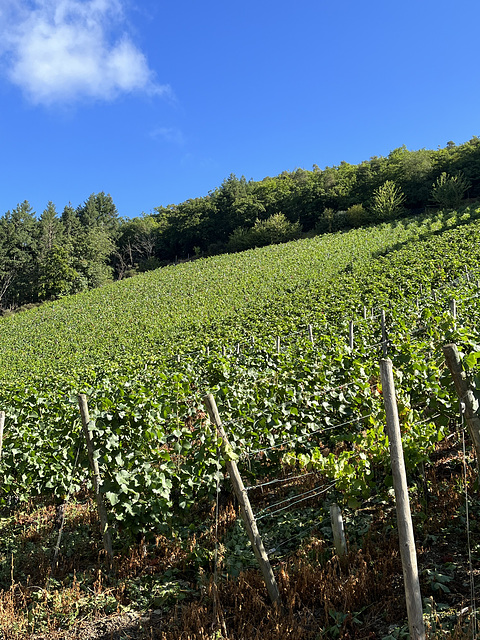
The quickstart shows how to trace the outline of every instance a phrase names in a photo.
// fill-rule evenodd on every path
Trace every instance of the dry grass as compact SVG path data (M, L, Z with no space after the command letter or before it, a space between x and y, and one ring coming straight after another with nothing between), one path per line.
M399 629L406 619L403 579L392 505L378 504L375 509L373 523L366 537L351 543L348 557L342 563L334 556L329 542L315 529L296 552L274 565L282 600L282 607L272 608L259 571L245 571L235 578L221 575L215 585L212 577L213 567L192 566L192 559L199 548L213 549L215 543L214 512L204 511L204 517L211 525L198 530L188 541L171 540L160 536L146 547L143 543L117 550L114 572L106 573L94 503L84 495L82 502L68 505L62 553L54 573L50 569L51 555L57 537L55 505L32 504L4 523L0 531L2 543L11 540L12 555L3 555L3 589L0 593L0 624L2 640L146 639L177 640L318 640L322 638L384 638L393 625ZM455 581L449 584L451 593L429 593L427 582L422 577L422 593L433 598L433 609L427 620L428 638L462 640L473 637L468 624L469 590L465 551L465 530L460 521L465 499L461 483L462 466L458 452L450 444L441 443L435 464L428 470L429 508L422 517L421 493L412 501L416 529L420 568L449 564L455 567ZM166 573L174 571L172 580L185 585L186 597L183 601L168 599L148 615L128 613L139 608L133 585L159 585ZM222 501L218 527L220 539L229 534L239 514L229 498ZM447 628L445 614L435 608L438 598L454 612L464 610L465 614ZM266 494L251 492L256 511L263 506ZM473 484L475 471L469 470L469 481ZM478 514L472 510L473 525Z
M402 596L403 584L400 579L391 579L401 574L401 567L395 543L392 539L386 548L376 548L373 541L368 542L365 548L351 552L345 562L341 564L336 557L322 565L315 560L324 554L323 541L313 540L276 571L283 605L276 610L270 604L264 583L257 571L244 572L237 580L230 579L219 584L217 596L221 614L215 617L214 597L215 587L210 581L202 601L190 603L168 620L169 631L163 631L157 636L165 640L176 640L180 638L200 640L211 638L215 629L222 631L232 640L276 640L281 637L297 640L318 639L320 631L329 629L343 637L375 637L373 630L380 620L387 623L405 615ZM332 612L351 612L336 626ZM363 619L361 633L354 619L357 615Z

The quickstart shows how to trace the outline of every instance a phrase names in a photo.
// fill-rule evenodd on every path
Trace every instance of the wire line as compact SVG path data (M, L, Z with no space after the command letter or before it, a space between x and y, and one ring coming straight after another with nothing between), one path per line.
M283 482L287 482L298 479L303 478L319 473L318 471L313 471L306 474L302 474L295 476L289 476L289 477L272 480L267 482L255 485L251 485L245 488L246 491L248 491Z
M256 517L257 520L263 519L265 517L273 515L293 506L299 503L327 492L335 486L336 480L328 487L322 489L315 493L307 492L312 494L307 496L293 502L291 502L285 506L270 512L264 513ZM288 500L281 502L277 503L277 505L285 504ZM300 494L304 496L307 494Z
M261 454L283 446L290 443L295 442L303 438L308 438L320 432L324 432L339 428L353 424L361 421L373 416L375 414L368 414L368 415L360 417L350 421L341 424L328 427L322 427L307 434L303 434L296 437L271 446L263 449L247 452L245 452L248 456Z
M473 614L473 639L477 638L477 620L475 596L475 585L472 561L470 533L469 510L467 475L467 473L465 439L465 420L464 416L465 406L463 402L460 403L462 438L463 463L465 494L466 522L467 543L468 553L469 571L470 591L471 607Z

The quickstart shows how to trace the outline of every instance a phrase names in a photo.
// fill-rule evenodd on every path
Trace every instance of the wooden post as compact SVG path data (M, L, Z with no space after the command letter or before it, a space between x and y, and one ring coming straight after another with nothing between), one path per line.
M307 328L308 330L308 334L310 342L314 345L313 328L311 324L309 324Z
M458 350L456 344L448 344L443 347L443 350L447 365L452 375L456 391L460 400L464 402L465 406L465 417L468 429L475 449L477 460L477 465L480 465L480 418L478 414L479 409L479 405L472 387L467 378L466 372L464 371Z
M349 346L352 351L354 347L354 325L353 321L350 321L349 324Z
M386 327L385 312L382 308L381 315L381 325L382 347L382 353L384 358L387 358L388 352L387 338Z
M451 299L449 305L450 313L455 321L456 318L457 316L457 306L456 301L455 299Z
M206 357L209 357L210 353L210 349L208 345L206 347Z
M225 345L222 345L222 357L225 357L226 355L226 349Z
M387 431L389 440L393 482L395 494L400 549L404 579L408 620L411 640L425 640L425 631L423 619L422 599L420 590L415 543L410 508L398 413L392 367L392 362L388 359L381 359L380 365L381 382L386 414Z
M274 604L280 602L280 595L276 581L261 538L256 523L249 499L235 461L231 459L230 446L219 415L215 400L212 394L208 394L204 399L210 419L216 426L218 434L221 439L221 448L235 493L240 507L241 515L245 525L251 544L263 575L270 598Z
M107 513L100 490L102 483L98 462L94 457L94 450L89 428L88 428L90 420L87 401L85 394L79 394L78 397L79 406L82 419L82 425L84 434L86 441L89 461L93 474L93 485L101 527L103 538L104 548L107 553L110 563L113 559L113 552L110 531L108 527L108 522Z
M346 554L346 543L343 520L341 511L337 504L332 504L330 507L330 514L334 539L334 544L338 558L343 558Z
M240 343L237 343L236 348L236 354L239 355L240 353Z
M276 338L276 351L278 355L280 352L280 338L278 335Z
M3 445L3 436L5 420L5 413L4 411L0 411L0 461L2 457Z

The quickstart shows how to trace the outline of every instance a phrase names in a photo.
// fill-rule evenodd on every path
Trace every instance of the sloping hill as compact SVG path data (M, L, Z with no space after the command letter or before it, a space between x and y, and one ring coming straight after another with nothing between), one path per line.
M355 281L376 263L374 259L406 244L412 245L412 254L421 249L418 240L427 238L456 223L455 215L426 216L280 245L176 265L51 303L29 311L0 319L0 377L4 382L61 373L82 380L86 375L86 369L107 362L127 363L128 370L136 360L139 367L150 354L183 352L221 340L232 343L248 334L274 334L294 328L300 322L314 322L318 311L332 315L332 305L353 308L364 302L371 304L381 302L378 291L372 282L366 296L362 287L345 291L341 303L336 293L344 288L345 273L355 273ZM444 266L444 280L456 274L456 262ZM463 215L465 222L479 215L473 208ZM474 247L470 247L469 262L475 262ZM436 273L432 284L442 281Z
M478 211L473 207L458 213L442 214L174 266L2 320L0 324L1 402L6 414L4 449L0 463L2 519L0 538L0 611L8 612L7 638L34 637L34 631L56 637L80 615L89 620L124 606L151 608L160 612L148 632L154 637L216 638L206 628L222 624L216 597L221 596L225 627L232 638L317 637L390 637L401 637L405 613L396 535L384 411L377 363L386 347L396 370L397 394L416 528L421 540L422 589L431 597L431 617L451 632L468 604L468 580L461 444L454 432L458 403L443 361L441 344L455 340L465 352L480 351L480 256ZM244 533L218 455L218 438L205 416L203 396L214 393L231 441L230 455L239 461L286 605L284 612L271 613ZM77 392L87 392L91 418L90 429L101 470L117 564L115 575L104 573L98 555L101 539L89 490L89 467L78 413ZM335 560L327 509L333 501L343 505L351 554L345 566ZM55 545L55 505L67 512L60 565L51 583L48 554ZM475 478L473 458L466 456L466 481L471 488ZM471 545L478 545L478 527L470 520ZM384 309L389 340L382 333L379 314ZM188 604L180 616L171 607L182 599ZM457 319L449 311L449 301L456 297ZM475 514L479 504L470 496L470 508ZM209 576L218 576L217 596ZM65 496L76 497L66 507Z

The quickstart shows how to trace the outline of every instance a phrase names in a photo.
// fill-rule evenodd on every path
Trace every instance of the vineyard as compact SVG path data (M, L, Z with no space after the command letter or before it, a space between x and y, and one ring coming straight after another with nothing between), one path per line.
M97 637L220 638L317 638L321 637L404 638L405 614L379 362L386 351L393 364L402 437L418 543L427 627L431 637L472 637L475 622L474 577L480 558L475 462L468 445L463 469L459 406L441 346L457 343L473 381L480 349L480 209L473 205L459 212L439 213L170 267L0 320L0 408L6 415L0 466L0 625L5 639L87 637L80 625L113 618L125 621L131 612L154 611L149 619ZM216 431L206 415L205 394L214 395L230 444L228 456L237 462L282 594L283 611L272 611L232 494ZM88 426L100 472L115 556L112 568L102 552L102 537L91 492L90 469L78 402L80 392L87 397L90 418ZM343 561L335 555L329 512L332 503L342 506L349 552ZM462 477L470 489L465 501ZM466 549L467 523L470 559Z

